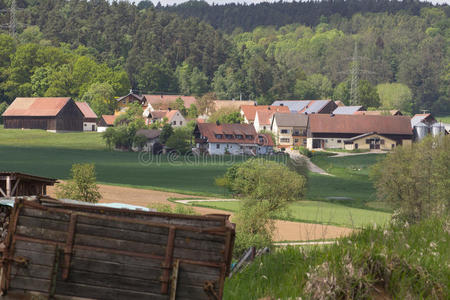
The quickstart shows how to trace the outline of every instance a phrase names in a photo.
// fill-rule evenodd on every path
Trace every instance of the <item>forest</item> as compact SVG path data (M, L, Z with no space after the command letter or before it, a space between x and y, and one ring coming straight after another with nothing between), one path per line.
M450 115L450 9L448 5L438 6L416 1L356 0L315 1L248 5L209 5L205 2L193 1L175 6L162 6L146 0L136 4L123 1L87 0L16 0L16 30L14 35L8 26L2 26L0 32L0 101L9 103L17 96L67 96L90 102L96 112L101 115L113 111L114 97L126 94L130 89L144 93L179 93L199 96L213 92L218 99L251 99L267 105L277 99L333 99L374 108L395 109L411 114L427 110L439 115ZM9 25L11 14L11 0L0 0L0 24ZM355 90L357 97L351 97Z

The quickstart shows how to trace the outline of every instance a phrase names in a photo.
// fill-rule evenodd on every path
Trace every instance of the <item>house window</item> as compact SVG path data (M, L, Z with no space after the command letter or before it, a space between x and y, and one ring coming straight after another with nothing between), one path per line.
M281 132L283 134L288 134L289 132L289 130L287 129L282 129Z
M220 149L220 144L216 144L216 149Z
M240 146L241 151L243 148L243 146Z
M183 121L180 121L180 125L182 125Z
M226 139L233 139L233 135L227 134L225 136Z
M307 145L307 140L305 139L303 139L303 145L307 146L305 145Z
M370 144L370 139L366 139L365 142L366 144Z
M251 135L246 135L246 139L253 139L253 136Z
M176 125L176 121L173 121L172 124L175 125Z
M299 142L299 139L294 139L294 142L297 143Z
M280 138L280 143L289 143L290 141L290 139L288 138Z
M266 126L263 126L263 129L266 130Z
M342 140L337 140L337 143L342 143Z
M236 135L237 139L243 139L243 135Z
M380 142L381 145L384 145L385 144L385 140L383 139L381 139Z
M391 144L391 148L394 149L395 145L393 144Z
M221 134L217 134L214 136L218 139L222 139L222 135Z
M87 125L85 122L84 126L86 127Z

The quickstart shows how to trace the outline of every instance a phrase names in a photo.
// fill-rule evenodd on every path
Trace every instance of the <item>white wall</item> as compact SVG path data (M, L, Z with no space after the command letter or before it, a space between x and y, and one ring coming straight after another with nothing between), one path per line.
M105 132L106 131L108 127L104 127L98 126L97 128L97 132Z
M182 113L177 112L172 118L170 121L170 125L171 123L172 127L176 127L185 126L187 123L185 119L181 114ZM173 122L176 122L176 124L173 124Z
M224 155L226 152L226 148L228 151L228 153L235 155L241 154L243 151L243 149L241 149L239 144L213 143L208 143L209 147L208 150L210 155ZM217 145L219 145L219 148L217 148Z
M97 131L97 126L95 122L83 122L83 131ZM94 130L92 130L92 125L94 125Z

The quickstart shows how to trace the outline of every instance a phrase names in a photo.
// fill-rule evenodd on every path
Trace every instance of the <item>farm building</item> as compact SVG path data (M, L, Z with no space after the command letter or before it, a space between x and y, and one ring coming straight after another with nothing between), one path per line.
M410 145L412 140L413 135L410 123L411 119L405 116L388 116L366 115L332 115L318 114L309 116L309 123L307 135L307 145L308 149L326 148L338 148L342 149L346 148L361 149L380 149L393 148L399 145ZM347 146L351 144L354 146Z
M92 110L88 103L84 102L76 102L76 104L83 114L84 117L83 122L83 131L97 131L97 118L98 118L94 111Z
M158 154L162 151L163 147L161 143L159 138L161 133L161 130L148 129L140 129L136 132L136 136L142 136L146 138L146 142L144 146L140 149L135 149L137 150L141 150L151 152L154 154Z
M257 102L250 100L213 100L212 110L207 110L206 114L209 115L213 113L215 111L222 109L236 110L240 110L241 106L246 105L255 106Z
M306 114L329 114L333 112L337 107L336 103L331 100L277 100L271 105L280 106L287 106L291 112Z
M16 98L13 102L3 114L4 128L29 129L41 129L54 132L63 131L83 131L83 114L74 101L69 97L48 97L46 98Z
M116 115L102 115L98 123L98 126L97 131L100 132L104 132L109 127L113 127L116 117Z
M186 125L187 123L185 119L179 110L171 110L170 108L167 110L155 110L151 111L148 107L144 112L143 115L146 119L145 121L147 125L151 124L155 122L163 122L165 118L166 119L168 123L172 125L172 127L178 127Z
M130 93L124 96L117 98L116 100L118 104L118 109L119 111L127 107L128 107L129 104L134 103L138 103L143 106L145 106L146 102L146 101L143 95L139 95L132 92L134 91L130 90Z
M241 108L240 112L244 119L244 123L250 124L254 124L257 112L266 112L270 114L270 117L273 113L278 112L289 112L289 108L284 106L262 105L241 105L240 110Z
M47 194L47 186L52 186L58 181L55 179L31 175L22 173L14 172L0 172L0 197L5 197L34 196L42 196Z
M243 154L250 155L265 154L273 151L274 144L269 134L258 134L252 125L248 124L223 124L219 125L214 123L199 123L194 130L195 141L198 152L207 153L211 155L218 155L231 154L236 155Z
M419 141L429 134L436 136L440 134L445 134L446 130L444 125L439 122L429 113L425 114L416 114L411 120L411 126L413 130L415 141Z
M288 148L292 146L306 146L306 136L308 124L308 115L295 113L275 113L271 120L271 130L277 138L277 143L278 147Z

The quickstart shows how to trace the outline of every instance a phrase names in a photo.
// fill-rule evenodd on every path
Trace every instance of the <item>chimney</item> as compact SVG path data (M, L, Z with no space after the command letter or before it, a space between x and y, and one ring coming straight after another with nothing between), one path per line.
M169 106L168 111L170 112L172 110Z
M272 107L268 106L268 110L271 110L271 108Z
M282 103L280 103L280 106L284 106L284 104Z
M219 126L220 125L220 121L218 120L216 120L216 125Z
M330 113L330 117L334 117L336 115L334 113Z

